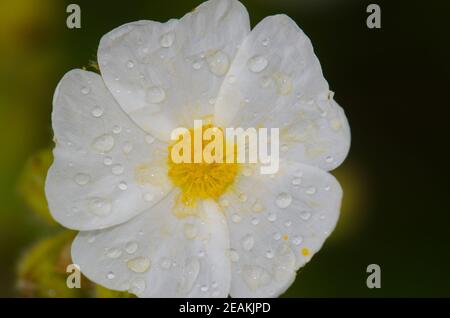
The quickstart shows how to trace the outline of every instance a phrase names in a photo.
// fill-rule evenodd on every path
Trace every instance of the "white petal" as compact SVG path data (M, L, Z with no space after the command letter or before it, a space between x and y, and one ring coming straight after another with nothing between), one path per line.
M110 289L129 290L141 297L225 297L229 294L230 276L230 263L227 256L229 248L228 230L225 218L217 205L211 201L206 201L198 206L200 217L177 218L174 214L176 195L174 191L151 209L124 224L108 229L92 232L80 232L72 246L72 260L81 267L81 271L90 279Z
M215 113L218 124L224 127L263 127L280 129L280 144L283 146L281 156L328 170L335 168L344 160L350 146L350 135L347 121L342 110L333 100L333 96L324 77L318 60L314 53L310 40L290 18L284 15L278 15L265 18L255 27L244 41L239 50L221 89L216 105Z
M330 233L334 228L338 218L342 194L340 185L331 174L314 167L290 162L283 162L279 172L273 177L262 175L256 170L244 170L244 175L240 176L234 193L228 193L221 198L220 203L224 208L229 223L232 269L231 297L274 297L284 292L295 279L296 271L311 259L312 255L318 251Z
M54 218L63 225L69 228L81 230L88 230L108 227L125 221L153 205L167 193L171 187L166 175L166 166L167 146L142 130L121 110L105 86L100 76L94 73L81 70L74 70L67 73L60 82L55 92L53 103L52 123L55 137L54 161L48 173L46 184L46 193L50 210Z
M142 21L122 26L105 35L101 40L98 53L100 69L106 84L123 109L144 129L163 139L169 139L171 130L177 126L192 127L193 119L214 114L213 105L220 86L238 47L250 30L247 10L236 0L211 0L202 4L179 20L172 19L165 23L150 21Z

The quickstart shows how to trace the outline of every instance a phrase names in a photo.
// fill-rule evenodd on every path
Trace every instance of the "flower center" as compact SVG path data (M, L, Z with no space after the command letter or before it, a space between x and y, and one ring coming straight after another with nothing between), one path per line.
M239 166L236 162L236 150L233 146L233 160L227 162L227 147L223 130L210 124L205 124L200 129L192 128L182 136L184 141L189 140L189 149L184 148L180 150L180 155L183 155L187 162L176 162L173 157L173 152L175 144L170 145L168 149L169 153L168 160L168 175L175 186L179 187L181 191L179 199L185 206L191 207L195 206L198 200L205 199L211 199L218 200L221 195L232 185L237 174ZM216 137L206 139L204 132L209 129L213 129L217 132ZM201 140L196 149L194 139L200 135ZM207 152L215 158L213 161L206 159L205 152ZM218 147L211 147L214 142ZM222 140L214 140L219 137ZM184 153L190 149L190 153Z

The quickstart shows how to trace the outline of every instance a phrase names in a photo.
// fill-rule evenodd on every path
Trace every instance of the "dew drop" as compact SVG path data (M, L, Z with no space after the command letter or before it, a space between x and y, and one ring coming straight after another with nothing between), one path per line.
M300 245L303 241L302 237L301 236L297 236L295 237L294 237L292 242L293 242L294 245Z
M239 255L236 250L232 249L230 249L230 260L233 262L238 262L240 257L239 256Z
M132 60L129 60L126 65L127 65L127 66L129 69L134 68L135 64Z
M275 81L278 94L284 96L290 94L293 86L292 81L289 77L282 75L281 76L277 76Z
M277 217L275 213L269 213L268 218L267 216L268 221L272 222L276 221Z
M153 104L157 104L160 103L165 100L166 96L165 90L163 88L154 86L148 89L147 92L146 97L149 102Z
M164 257L160 260L159 265L162 269L166 270L170 269L172 261L171 263L170 259Z
M247 195L243 193L242 192L239 196L239 200L242 202L246 202L247 200Z
M132 151L133 147L132 143L128 142L126 142L123 146L122 151L123 149L124 154L128 154Z
M331 156L327 156L325 159L326 162L329 163L333 162L334 158Z
M150 267L151 263L149 259L145 257L137 257L132 259L127 262L127 267L134 272L139 273L143 273L147 271Z
M263 209L262 203L261 205L259 202L256 202L252 207L253 212L261 212Z
M263 38L261 42L262 45L264 46L268 46L270 42L269 38Z
M292 197L289 193L283 192L279 194L276 199L276 204L278 207L283 209L288 207L291 203L292 201Z
M138 248L138 246L137 242L133 242L135 241L131 242L128 242L125 247L125 249L128 254L132 254L136 252Z
M110 272L106 275L107 279L111 280L115 278L115 274L112 272Z
M131 286L129 290L129 292L135 294L135 295L139 295L143 293L144 292L146 288L146 284L144 279L139 279L141 278L134 280L131 284Z
M223 52L221 51L217 51L216 53L208 57L207 56L207 61L210 71L214 74L220 76L222 76L226 74L229 68L229 59L227 55Z
M274 256L274 254L272 250L267 250L269 251L266 251L265 255L268 259L272 259Z
M118 188L123 191L127 190L128 186L126 182L123 181L119 183Z
M259 266L250 265L246 265L243 269L243 277L245 282L250 289L251 290L255 290L262 287L266 286L270 282L271 278L270 274L263 268Z
M254 225L258 225L260 221L259 220L258 218L254 217L253 219L252 217L251 223Z
M112 131L114 134L118 134L121 133L122 129L121 126L117 125L115 125L114 127L113 125Z
M113 259L119 258L122 254L122 251L119 249L115 248L111 248L106 251L106 256Z
M315 194L316 192L316 188L314 187L310 187L304 191L306 192L304 193L311 195Z
M169 32L165 34L163 34L160 38L160 43L161 47L166 48L171 47L173 43L175 38L175 34L173 32Z
M258 73L262 71L267 67L268 63L267 59L265 57L258 55L256 55L254 56L248 60L247 65L250 71L255 72L253 73Z
M236 223L237 224L241 222L241 217L240 215L235 213L236 214L233 214L231 218L233 223Z
M292 180L292 184L295 185L300 185L302 181L301 178L295 178Z
M253 236L250 234L246 234L241 240L241 244L244 249L244 250L248 251L252 249L254 245L255 242Z
M123 173L124 169L122 165L120 164L116 164L111 167L111 172L115 175L119 175Z
M91 112L92 116L97 118L102 116L104 111L103 110L100 106L95 106L92 110Z
M112 164L113 161L111 157L107 156L106 156L103 161L104 165L108 166Z
M85 86L84 85L81 89L81 93L85 95L89 94L90 90L90 88Z
M207 292L208 290L208 286L206 285L202 285L200 289L201 289L202 292Z
M195 239L197 237L198 233L197 227L193 224L189 223L185 223L183 227L185 237L187 238L185 239L191 240Z
M193 69L195 70L199 70L201 68L202 64L200 61L194 61L192 64Z
M101 153L105 153L110 151L114 146L114 137L108 134L104 134L94 139L92 146L95 150Z
M301 213L300 211L300 218L305 221L309 220L311 216L311 213L306 211L302 211Z
M110 201L105 199L99 198L93 198L89 201L88 206L88 210L93 214L102 217L107 216L111 211L112 206Z
M219 204L223 207L228 207L229 205L229 201L226 199L221 199L219 202Z
M75 175L74 178L75 183L82 186L82 185L86 185L90 180L90 176L87 174L81 173L79 173Z

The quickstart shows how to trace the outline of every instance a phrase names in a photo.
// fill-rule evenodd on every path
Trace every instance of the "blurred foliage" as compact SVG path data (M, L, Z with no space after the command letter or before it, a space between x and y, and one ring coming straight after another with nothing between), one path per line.
M25 203L30 207L31 211L36 212L41 219L52 225L57 225L50 213L48 207L44 189L45 189L45 181L48 170L53 160L51 149L44 149L33 155L28 159L19 178L18 187L19 192Z

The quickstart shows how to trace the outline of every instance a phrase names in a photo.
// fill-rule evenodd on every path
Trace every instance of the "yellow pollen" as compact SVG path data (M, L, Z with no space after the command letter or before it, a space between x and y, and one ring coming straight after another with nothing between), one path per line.
M210 128L219 129L222 133L222 142L223 148L222 153L222 162L218 162L206 163L202 155L200 162L194 162L194 156L196 149L194 149L194 142L191 142L191 158L190 162L175 163L172 159L172 152L173 144L168 147L168 175L174 185L180 188L181 192L178 201L189 207L194 207L199 200L204 199L213 199L217 201L222 194L232 185L237 174L239 166L236 162L237 155L237 151L235 146L233 155L235 159L230 161L233 163L227 163L226 156L226 144L224 135L222 129L214 127L212 124L202 125L201 131L203 132ZM213 140L206 140L202 135L202 152ZM194 141L194 129L189 129L190 141ZM215 155L215 149L211 152Z
M285 235L281 238L286 241L289 239L289 236L287 235Z
M310 253L309 249L305 247L301 249L301 252L303 256L308 256Z

